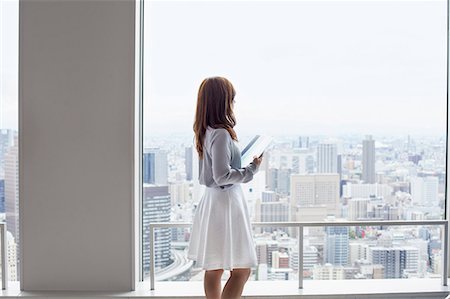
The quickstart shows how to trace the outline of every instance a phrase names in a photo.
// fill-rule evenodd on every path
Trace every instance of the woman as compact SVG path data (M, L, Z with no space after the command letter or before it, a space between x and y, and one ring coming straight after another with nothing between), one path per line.
M212 77L206 79L201 83L198 94L196 115L193 128L195 133L196 147L199 157L199 182L206 186L205 191L198 204L193 220L189 244L188 257L196 261L196 266L205 269L204 284L205 295L209 299L231 299L240 298L245 284L251 273L251 268L257 265L256 250L246 201L240 183L245 183L250 181L258 170L263 157L256 158L246 167L241 168L241 152L235 143L237 136L233 128L236 122L233 110L235 91L231 83L223 77ZM226 268L230 270L230 277L221 292L221 275Z

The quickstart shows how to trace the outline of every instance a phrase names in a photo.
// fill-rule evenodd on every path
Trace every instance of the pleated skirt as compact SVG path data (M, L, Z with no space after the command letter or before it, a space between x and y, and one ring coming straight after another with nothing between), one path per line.
M207 270L219 269L232 270L235 268L251 268L257 266L256 246L253 236L249 213L247 205L242 188L240 184L234 184L231 188L223 190L219 188L206 187L204 193L197 206L193 219L188 249L187 257L195 261L195 266Z

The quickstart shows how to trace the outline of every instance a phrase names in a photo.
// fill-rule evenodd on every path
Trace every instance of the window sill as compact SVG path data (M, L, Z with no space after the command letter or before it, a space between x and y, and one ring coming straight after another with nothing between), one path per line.
M291 298L318 299L323 298L344 299L355 299L368 298L372 299L391 298L402 298L407 299L430 298L443 299L448 295L450 288L441 286L441 279L411 279L407 280L391 279L384 280L360 280L320 281L304 280L304 289L298 289L297 281L248 281L243 292L243 298L253 299L272 298ZM191 281L187 282L173 281L163 281L155 283L155 290L151 291L149 281L140 282L137 290L130 292L84 292L62 291L20 291L18 284L10 283L10 289L0 292L1 297L17 298L21 297L60 298L96 298L150 298L204 298L203 281ZM222 288L226 282L222 281Z

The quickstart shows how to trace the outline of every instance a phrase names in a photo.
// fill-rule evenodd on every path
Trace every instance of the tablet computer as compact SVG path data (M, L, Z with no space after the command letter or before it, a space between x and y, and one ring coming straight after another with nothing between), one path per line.
M273 139L271 136L265 135L256 135L247 145L241 152L241 164L243 168L253 161L253 156L261 156L266 149L271 143Z

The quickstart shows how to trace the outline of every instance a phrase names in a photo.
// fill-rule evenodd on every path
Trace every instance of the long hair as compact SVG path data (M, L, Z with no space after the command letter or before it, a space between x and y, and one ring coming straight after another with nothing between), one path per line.
M232 139L237 141L237 135L233 128L236 124L236 120L232 108L232 104L236 93L234 88L231 83L226 78L217 76L204 79L199 88L195 118L193 129L195 134L196 148L200 159L203 159L203 144L207 127L210 126L213 128L225 128L229 133Z

